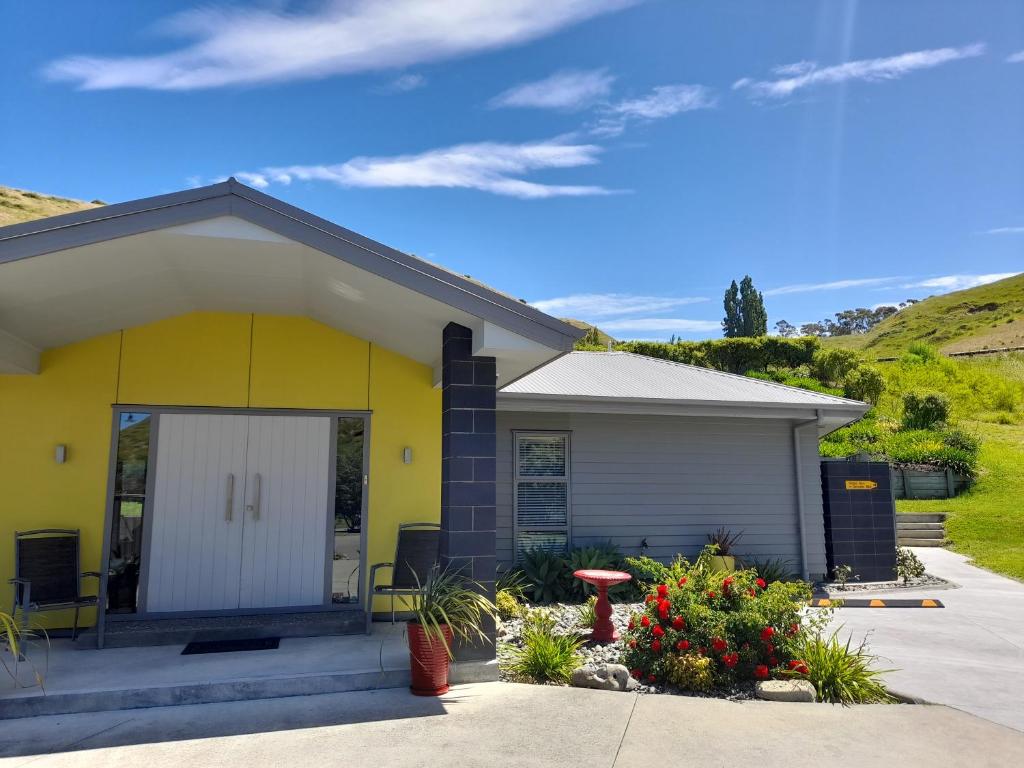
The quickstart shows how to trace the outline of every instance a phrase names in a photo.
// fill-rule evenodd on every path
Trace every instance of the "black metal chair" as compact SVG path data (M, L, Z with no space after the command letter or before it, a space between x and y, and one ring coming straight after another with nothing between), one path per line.
M72 639L77 637L80 608L97 605L97 597L81 595L81 576L100 578L100 572L80 572L80 531L76 529L42 529L28 531L15 532L15 576L8 581L14 586L13 617L20 606L22 613L22 627L28 630L30 611L38 612L74 608L74 623Z
M395 556L392 562L377 563L370 567L369 592L366 615L366 635L371 633L373 600L376 595L389 595L391 599L392 624L395 624L395 596L418 596L431 577L431 572L439 557L440 525L435 523L410 523L399 525ZM376 584L377 570L392 568L391 584Z

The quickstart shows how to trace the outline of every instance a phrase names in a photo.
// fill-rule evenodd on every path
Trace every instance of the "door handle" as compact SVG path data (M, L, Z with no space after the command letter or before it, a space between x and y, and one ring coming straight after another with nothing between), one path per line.
M258 521L260 518L261 492L261 477L260 473L255 473L254 478L255 486L254 490L253 505L251 506L252 512L252 519Z
M224 519L228 522L232 522L233 508L234 480L233 472L227 475L227 496Z

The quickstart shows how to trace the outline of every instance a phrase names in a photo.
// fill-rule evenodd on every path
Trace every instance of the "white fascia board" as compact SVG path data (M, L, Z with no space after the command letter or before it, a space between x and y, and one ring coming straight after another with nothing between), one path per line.
M845 408L840 411L832 411L819 405L734 403L703 401L657 401L638 399L570 398L504 393L498 392L497 410L503 411L668 415L714 416L742 418L813 419L822 411L824 420L823 429L830 431L860 418L864 411L856 408Z
M480 320L472 324L473 339L472 356L491 357L501 357L502 353L515 352L550 352L553 359L560 350L556 350L508 330L486 320Z
M0 329L0 374L38 374L40 370L40 351L30 344Z

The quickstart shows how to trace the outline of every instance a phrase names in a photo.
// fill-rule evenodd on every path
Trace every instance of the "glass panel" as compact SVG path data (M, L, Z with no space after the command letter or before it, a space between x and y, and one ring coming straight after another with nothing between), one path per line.
M551 436L539 436L521 437L518 442L518 474L522 477L566 477L566 439L564 435L553 435Z
M563 482L521 482L517 485L517 510L518 524L521 529L537 526L567 526L567 484Z
M332 578L332 602L336 604L357 603L359 599L360 569L360 543L364 469L363 464L364 423L363 417L338 417L333 571Z
M139 574L141 559L144 514L146 505L146 484L149 454L151 415L145 412L122 412L119 417L114 484L114 491L106 608L108 613L134 613L137 607Z
M517 546L517 561L521 558L523 553L528 550L539 549L555 553L567 553L567 534L563 532L541 532L519 531Z

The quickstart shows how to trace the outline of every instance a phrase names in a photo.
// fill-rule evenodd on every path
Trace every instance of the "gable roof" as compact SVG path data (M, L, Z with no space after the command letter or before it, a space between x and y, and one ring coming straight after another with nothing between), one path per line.
M0 228L0 265L49 253L221 216L234 216L350 263L366 271L399 284L559 351L567 351L584 332L475 280L468 279L432 263L397 250L314 215L232 179L216 184L22 223Z
M817 411L849 415L851 421L863 414L870 406L862 402L792 387L776 383L626 352L588 352L574 351L547 364L503 388L498 399L510 403L519 401L550 402L554 411L557 403L581 405L630 406L721 408L730 415L741 415L756 409L792 414L802 410L812 414ZM601 411L614 412L614 407L604 407Z

